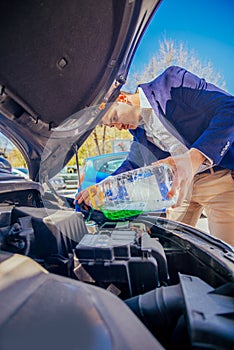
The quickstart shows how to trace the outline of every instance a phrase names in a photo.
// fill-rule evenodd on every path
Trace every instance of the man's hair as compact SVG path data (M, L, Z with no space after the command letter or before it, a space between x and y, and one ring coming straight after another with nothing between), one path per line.
M135 93L133 93L127 92L123 90L120 90L119 93L118 97L120 94L123 94L127 96L129 96L133 95L139 91L137 89ZM99 126L103 126L104 125L102 121L102 118L97 125ZM118 96L116 99L117 101ZM114 100L113 102L115 102Z

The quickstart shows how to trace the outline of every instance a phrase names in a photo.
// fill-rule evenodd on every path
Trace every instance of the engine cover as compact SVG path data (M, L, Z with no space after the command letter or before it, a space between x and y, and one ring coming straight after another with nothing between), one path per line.
M85 235L75 249L74 271L77 278L82 281L93 283L106 288L123 298L131 296L139 295L168 282L168 273L166 257L163 248L157 239L150 237L142 223L138 225L129 223L125 223L125 227L119 227L118 224L114 227L101 228L98 233Z

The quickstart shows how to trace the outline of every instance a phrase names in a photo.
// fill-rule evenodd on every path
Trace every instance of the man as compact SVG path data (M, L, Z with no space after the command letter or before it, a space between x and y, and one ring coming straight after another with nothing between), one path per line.
M120 130L127 129L133 134L133 141L128 158L114 174L129 170L156 162L169 164L174 168L175 178L171 191L168 193L168 197L173 196L179 190L179 197L174 209L168 211L168 217L173 220L180 221L195 226L204 207L208 218L210 233L234 246L234 182L233 178L234 164L234 149L233 145L234 133L234 97L222 90L180 67L172 66L167 69L161 75L151 82L139 85L137 93L133 94L120 93L118 100L109 109L103 119L103 123L111 127L115 127ZM82 194L78 198L79 203L83 200Z

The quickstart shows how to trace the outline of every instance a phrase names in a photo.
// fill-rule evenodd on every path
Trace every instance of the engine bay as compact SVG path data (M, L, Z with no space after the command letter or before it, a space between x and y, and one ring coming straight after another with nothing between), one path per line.
M41 208L9 206L1 209L0 246L2 251L28 256L49 272L98 287L113 294L125 303L166 349L170 349L172 345L181 348L201 348L220 344L220 349L228 349L234 342L234 336L232 330L233 320L229 313L234 312L233 299L234 295L233 270L234 255L229 247L194 229L153 215L142 215L132 220L96 222L92 221L85 221L83 215L72 210L58 210ZM222 312L222 319L218 316Z

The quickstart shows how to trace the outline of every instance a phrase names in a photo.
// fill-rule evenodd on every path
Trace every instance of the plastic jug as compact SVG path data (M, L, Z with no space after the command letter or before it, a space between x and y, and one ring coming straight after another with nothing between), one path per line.
M113 176L110 176L96 185L86 188L89 194L88 203L92 208L102 211L106 217L112 220L116 220L137 215L143 212L162 210L175 204L177 200L177 194L173 198L167 199L167 193L171 188L174 176L173 170L167 165L162 164L154 166L152 165L136 169Z

